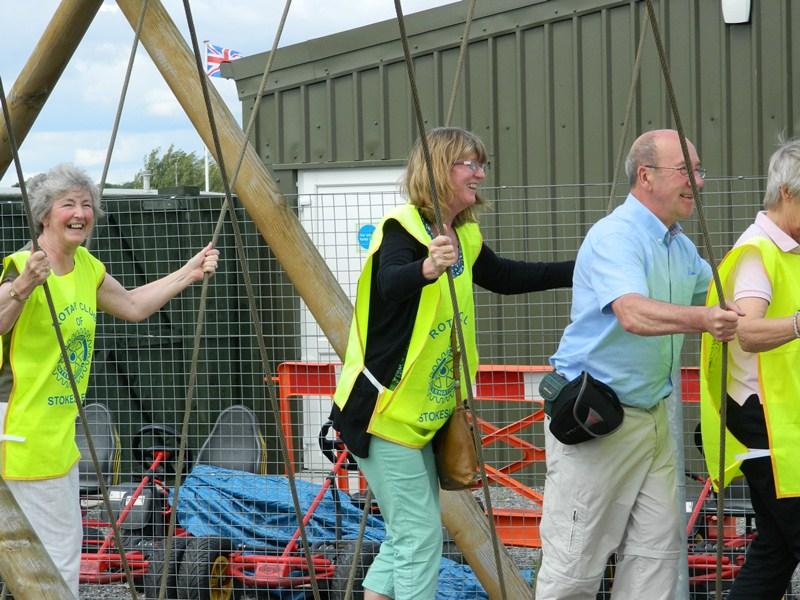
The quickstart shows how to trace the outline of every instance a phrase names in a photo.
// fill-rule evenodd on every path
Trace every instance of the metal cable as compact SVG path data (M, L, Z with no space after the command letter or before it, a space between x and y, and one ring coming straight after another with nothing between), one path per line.
M89 431L89 425L86 418L82 399L75 380L68 351L67 351L54 303L47 280L42 285L65 370L77 409L85 432L87 444L98 478L98 482L106 511L111 516L110 521L114 539L118 548L122 548L121 537L114 518L104 477L99 466L99 462L93 440ZM29 199L19 156L17 144L10 117L7 101L2 82L2 77L0 77L0 102L2 106L3 116L7 126L8 141L16 169L27 223L32 245L32 252L40 250L37 237L34 229ZM124 552L120 552L120 559L128 583L132 598L138 599L132 575Z
M646 6L656 45L668 95L680 142L685 165L687 169L706 251L711 269L720 307L726 309L726 303L723 289L719 275L708 228L706 222L702 203L700 199L694 170L692 166L680 117L667 59L652 3L652 0L646 0ZM716 574L715 595L718 600L722 599L722 559L724 524L725 450L725 442L727 411L727 371L728 361L727 342L723 342L721 356L720 440L719 475L717 502L717 531Z
M440 201L437 194L430 153L427 142L425 129L412 60L410 53L404 19L400 0L394 0L412 97L413 106L420 138L421 147L428 174L428 178L437 231L442 235L445 231L441 214ZM491 497L488 486L488 480L483 459L482 446L473 415L473 427L471 428L478 459L486 509L492 536L492 543L502 600L507 598L504 574L500 558L499 542L494 521ZM454 312L453 325L456 331L459 347L462 349L466 347L460 319L460 311L456 294L452 270L449 266L446 271L450 296ZM473 399L472 386L467 354L462 352L463 376L465 381L467 396L463 403L466 410L472 412L470 404Z

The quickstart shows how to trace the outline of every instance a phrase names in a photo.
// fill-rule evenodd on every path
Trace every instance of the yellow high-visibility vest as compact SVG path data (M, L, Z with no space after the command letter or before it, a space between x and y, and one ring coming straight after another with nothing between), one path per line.
M453 379L453 359L450 341L454 315L446 276L441 277L423 288L418 310L399 382L393 389L384 389L379 396L368 427L369 433L406 446L418 448L424 446L445 423L455 407L455 387ZM363 371L368 325L373 258L381 243L384 222L393 218L422 244L427 246L431 239L415 206L408 204L389 212L374 232L365 265L359 278L354 312L345 359L334 400L340 408L344 408L358 375ZM464 264L464 271L454 279L466 346L465 350L473 382L478 366L478 357L475 336L474 300L472 286L472 268L482 247L482 237L477 223L467 223L456 227ZM463 377L461 381L462 392L467 393Z
M81 457L75 439L75 423L77 408L67 376L43 288L39 285L27 300L10 334L9 364L13 377L4 424L5 435L23 437L25 441L5 441L0 444L2 475L5 479L27 480L46 479L64 476ZM75 256L75 265L70 273L59 277L51 273L47 280L75 380L82 400L87 389L94 346L97 289L105 277L105 266L83 247L79 247ZM31 252L23 250L4 259L4 273L12 263L20 274Z
M800 340L796 339L771 350L758 353L759 396L764 408L777 498L800 496ZM733 288L732 274L744 251L756 249L759 253L772 286L772 298L764 318L779 318L793 315L800 306L800 254L782 252L769 238L756 237L733 249L721 262L719 272L726 297L731 297ZM717 489L719 480L719 446L722 344L705 332L702 336L700 371L701 377L701 416L703 448L708 470ZM740 469L741 461L735 457L748 451L729 431L726 436L725 469L725 485L742 474ZM716 289L711 285L706 304L713 305L718 303Z

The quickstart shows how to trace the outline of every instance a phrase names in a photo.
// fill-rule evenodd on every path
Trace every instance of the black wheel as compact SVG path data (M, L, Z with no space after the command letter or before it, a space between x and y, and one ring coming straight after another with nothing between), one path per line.
M203 537L190 538L188 543L183 553L182 561L178 570L178 581L179 599L184 600L229 600L233 597L234 581L227 572L231 545L229 541L221 538Z
M162 574L162 566L164 562L164 543L160 542L146 549L142 549L149 564L147 573L143 577L142 585L145 597L149 600L154 600L158 598ZM169 565L165 586L165 600L178 600L180 597L178 593L178 569L188 538L176 537L173 541Z
M344 600L352 564L354 559L356 544L356 540L341 540L337 541L325 542L315 546L315 551L331 561L336 568L332 578L322 585L328 592L327 600ZM352 600L363 600L362 582L370 565L379 551L380 543L368 540L363 540L360 553L356 558L356 565L353 588Z
M106 532L103 528L88 526L84 526L83 530L82 545L82 553L93 553L97 551L105 538Z

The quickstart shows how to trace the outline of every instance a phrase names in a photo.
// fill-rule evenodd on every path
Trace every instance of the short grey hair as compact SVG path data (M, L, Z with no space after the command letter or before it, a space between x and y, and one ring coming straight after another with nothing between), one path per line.
M69 191L77 188L88 192L91 197L95 219L102 217L104 213L101 206L100 190L85 171L71 164L65 163L51 168L48 172L34 176L27 181L26 186L29 199L34 232L38 236L43 230L43 221L47 216L52 208L54 201Z
M764 208L768 209L778 204L781 198L781 189L784 185L792 195L800 195L800 137L786 141L779 140L780 145L770 158L767 177L766 191L764 197Z
M639 166L646 165L651 165L657 163L657 147L656 140L658 131L651 131L643 134L634 142L630 149L625 162L625 172L631 187L635 185Z

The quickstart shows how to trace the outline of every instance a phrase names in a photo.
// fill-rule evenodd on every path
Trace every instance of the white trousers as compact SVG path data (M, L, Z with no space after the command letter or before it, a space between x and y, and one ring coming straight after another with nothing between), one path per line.
M79 496L80 492L78 463L77 462L66 476L51 479L23 481L15 480L5 480L6 484L64 579L75 598L79 598L79 584L80 558L82 542L82 522ZM0 435L4 422L6 403L0 403Z
M596 597L609 555L617 551L618 559L612 590L614 600L669 600L673 595L678 575L678 563L683 537L676 496L676 477L673 444L670 434L665 405L663 401L650 411L626 407L623 425L610 436L574 445L563 445L548 432L549 420L545 422L547 471L541 528L543 558L536 586L536 600L592 600Z

